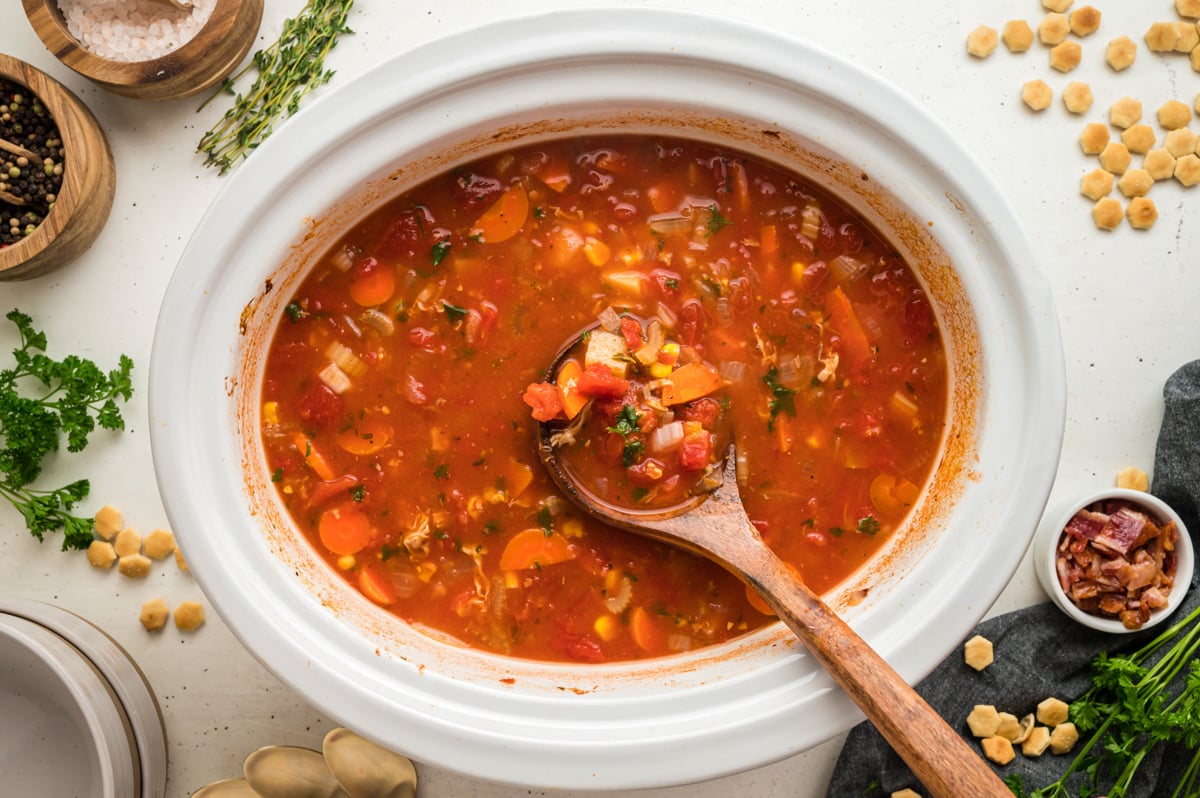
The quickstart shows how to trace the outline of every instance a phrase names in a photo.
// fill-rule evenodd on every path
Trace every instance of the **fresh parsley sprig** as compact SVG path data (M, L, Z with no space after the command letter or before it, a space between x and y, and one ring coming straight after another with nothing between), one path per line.
M1136 652L1120 655L1099 654L1091 663L1093 686L1070 705L1070 718L1088 738L1057 782L1028 792L1018 778L1005 779L1017 798L1088 798L1101 795L1120 798L1126 795L1151 749L1161 744L1178 744L1193 753L1172 796L1196 796L1200 789L1200 606Z
M21 513L30 532L41 541L45 533L62 529L65 534L62 549L85 549L93 540L93 520L72 515L74 506L88 495L90 484L83 478L58 489L44 490L29 487L40 476L45 458L59 449L62 436L66 436L68 453L82 451L97 427L112 430L125 429L117 399L128 400L132 394L132 360L121 354L118 367L105 373L92 361L72 355L58 361L45 354L47 343L45 334L34 327L31 317L15 309L5 317L17 327L21 342L12 352L15 365L0 373L0 495Z

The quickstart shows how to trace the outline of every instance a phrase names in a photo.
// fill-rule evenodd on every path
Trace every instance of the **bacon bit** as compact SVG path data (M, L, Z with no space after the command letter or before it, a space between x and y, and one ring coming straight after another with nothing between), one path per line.
M1083 612L1118 619L1129 629L1138 629L1147 621L1152 610L1164 607L1174 582L1176 568L1175 543L1178 531L1172 522L1160 527L1149 517L1124 501L1079 510L1067 524L1057 547L1056 574L1063 591Z

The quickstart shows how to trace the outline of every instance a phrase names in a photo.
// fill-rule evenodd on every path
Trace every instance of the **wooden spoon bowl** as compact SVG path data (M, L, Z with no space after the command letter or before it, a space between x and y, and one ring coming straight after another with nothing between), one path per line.
M218 0L209 19L196 35L173 52L150 60L126 62L108 59L90 52L70 32L56 0L22 0L25 12L34 30L49 50L68 67L102 87L117 94L139 99L158 101L187 97L213 88L236 68L253 46L262 19L264 0Z
M572 478L559 459L552 437L557 430L553 422L538 423L536 449L549 475L566 497L588 514L609 524L674 545L715 561L752 586L880 732L935 798L1011 798L1012 794L986 762L857 633L805 585L801 577L772 553L748 518L737 487L734 446L729 447L718 487L710 493L699 494L666 509L640 510L601 502ZM545 375L551 380L573 347L574 340L562 348Z
M0 77L25 87L43 103L58 129L65 153L62 183L53 207L34 232L12 246L0 249L0 282L32 278L70 262L90 247L106 223L111 209L115 190L115 168L108 142L95 116L71 91L41 71L18 59L0 53Z

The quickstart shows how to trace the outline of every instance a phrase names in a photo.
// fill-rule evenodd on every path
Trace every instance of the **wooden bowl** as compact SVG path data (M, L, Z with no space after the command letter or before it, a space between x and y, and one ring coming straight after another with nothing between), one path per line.
M72 260L89 248L107 221L115 190L115 168L108 142L95 116L71 91L41 71L14 57L0 54L0 77L25 87L42 102L59 130L65 155L62 183L53 207L35 231L16 244L0 250L0 282L36 277Z
M144 100L161 101L193 95L214 87L234 70L250 50L256 38L262 17L264 0L218 0L209 20L190 40L166 55L148 60L130 62L111 60L90 52L68 30L65 18L56 0L22 0L25 12L34 30L49 50L68 67L106 89L121 95Z

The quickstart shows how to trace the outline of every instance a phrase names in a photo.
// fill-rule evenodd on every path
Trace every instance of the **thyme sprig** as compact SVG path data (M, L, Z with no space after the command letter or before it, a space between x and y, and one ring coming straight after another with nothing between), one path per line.
M354 32L345 24L354 0L309 0L297 16L285 21L279 38L271 45L256 52L250 63L235 75L224 80L220 88L199 107L201 111L215 98L224 94L235 95L234 103L217 125L201 138L197 151L206 155L205 166L216 166L222 175L260 145L272 132L277 121L295 113L304 97L331 79L335 73L324 68L325 57L336 45L340 35ZM233 87L252 67L258 70L258 76L245 94L238 94Z

